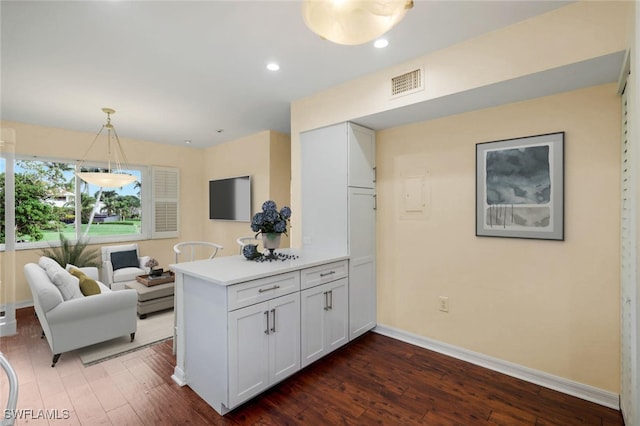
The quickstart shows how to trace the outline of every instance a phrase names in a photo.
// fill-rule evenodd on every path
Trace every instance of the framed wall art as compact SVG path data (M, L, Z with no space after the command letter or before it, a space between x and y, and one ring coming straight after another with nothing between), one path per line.
M552 133L476 144L476 235L480 236L564 240L564 132Z

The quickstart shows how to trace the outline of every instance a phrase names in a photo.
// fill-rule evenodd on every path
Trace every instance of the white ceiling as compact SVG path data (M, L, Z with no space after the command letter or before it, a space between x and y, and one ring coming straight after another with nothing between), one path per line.
M269 129L290 133L290 102L347 81L388 67L548 11L569 3L548 1L417 1L404 20L386 35L391 44L385 49L375 49L370 44L358 46L340 46L321 39L306 28L301 17L299 1L3 1L0 5L1 23L1 119L96 133L104 121L103 106L118 110L112 120L120 136L172 144L183 144L188 138L194 147L206 147ZM543 92L530 93L533 86L515 81L491 87L468 98L450 97L437 107L421 105L364 118L358 121L374 128L383 128L456 110L482 107L495 94L493 102L505 102L499 94L510 93L505 99L536 96ZM610 57L595 63L583 64L585 70L600 70L580 84L588 85L599 79L616 78L622 58ZM568 84L576 84L575 68L548 77L545 91L559 91L558 75ZM281 65L281 71L269 72L264 66L273 59Z

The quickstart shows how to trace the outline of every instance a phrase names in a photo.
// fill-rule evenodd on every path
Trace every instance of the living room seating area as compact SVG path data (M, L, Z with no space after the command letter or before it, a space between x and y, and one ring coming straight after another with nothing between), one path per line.
M42 337L46 339L53 353L52 366L53 368L62 353L105 341L129 334L133 342L137 328L136 317L136 308L137 298L136 293L130 290L113 291L98 280L98 268L77 268L71 265L64 268L51 259L43 256L38 263L27 263L24 267L24 272L33 296L34 309L43 331Z

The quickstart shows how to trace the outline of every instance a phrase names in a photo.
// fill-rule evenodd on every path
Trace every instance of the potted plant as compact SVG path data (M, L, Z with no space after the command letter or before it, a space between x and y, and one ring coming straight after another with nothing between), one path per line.
M164 272L162 268L155 268L159 265L158 261L154 258L150 258L145 264L145 266L149 268L149 275L152 277L156 277L161 276Z
M100 254L98 250L88 248L88 242L81 238L74 243L61 233L59 234L60 246L52 246L41 249L41 254L54 260L64 268L68 264L78 267L96 267L100 266Z
M279 210L275 202L271 200L263 202L262 210L253 216L251 224L251 229L256 233L255 237L258 238L258 235L262 235L263 244L265 248L269 249L272 255L274 249L278 248L280 244L281 234L287 235L287 223L291 216L291 212L290 208L286 206Z

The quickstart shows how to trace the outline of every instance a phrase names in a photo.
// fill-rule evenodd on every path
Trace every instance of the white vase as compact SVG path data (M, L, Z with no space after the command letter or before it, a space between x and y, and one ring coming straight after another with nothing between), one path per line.
M267 249L275 249L279 248L280 245L281 235L280 233L268 233L264 234L265 233L262 234L263 246Z

